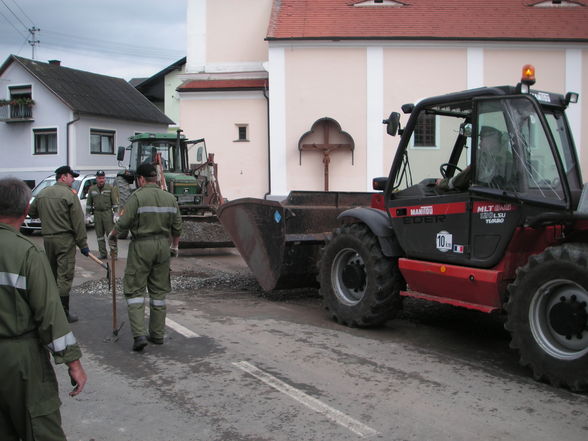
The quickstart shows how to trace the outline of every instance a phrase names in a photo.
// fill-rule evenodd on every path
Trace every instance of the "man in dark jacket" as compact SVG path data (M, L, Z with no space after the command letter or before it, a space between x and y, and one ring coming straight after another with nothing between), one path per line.
M157 172L153 164L141 164L137 170L138 189L128 199L118 221L109 236L109 242L112 248L116 243L117 235L131 230L132 241L129 247L127 263L124 278L124 292L127 302L129 319L134 339L133 350L142 351L149 341L154 344L163 344L164 338L166 310L166 295L171 291L170 276L170 255L177 256L182 224L180 211L175 197L170 193L164 191L156 184ZM149 335L145 331L145 291L147 287L150 299Z
M30 205L30 217L41 219L45 252L48 258L58 287L63 308L70 323L77 321L77 317L69 312L69 296L74 276L75 262L75 250L76 244L86 257L89 253L85 223L85 218L78 198L71 188L73 181L80 175L67 166L61 166L56 171L56 184L43 189Z
M69 326L59 299L59 292L46 257L30 240L18 232L28 210L31 193L25 183L14 178L0 179L0 283L0 386L0 438L7 441L62 440L66 439L61 427L60 402L56 377L48 356L50 351L56 363L68 364L70 378L75 387L70 396L78 395L83 389L87 378L80 361L81 351Z

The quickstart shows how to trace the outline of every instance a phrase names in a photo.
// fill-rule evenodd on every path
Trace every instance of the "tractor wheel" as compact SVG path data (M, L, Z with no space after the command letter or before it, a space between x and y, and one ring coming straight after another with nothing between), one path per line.
M509 287L510 298L506 306L508 315L505 326L512 336L511 347L519 351L521 365L530 366L537 380L545 379L553 385L567 387L574 391L588 391L588 246L577 244L566 244L548 248L541 254L531 257L526 265L517 272L516 280Z
M399 292L405 285L398 269L396 259L386 257L382 254L377 238L365 225L357 223L345 225L335 231L332 238L322 251L319 267L320 292L326 309L337 322L352 327L364 327L382 324L394 316L401 307L401 299Z
M116 187L118 187L119 197L119 203L121 208L130 196L132 192L131 184L128 183L125 178L121 176L116 176Z

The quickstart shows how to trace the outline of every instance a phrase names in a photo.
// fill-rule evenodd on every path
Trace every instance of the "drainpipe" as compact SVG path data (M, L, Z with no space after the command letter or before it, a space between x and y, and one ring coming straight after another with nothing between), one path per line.
M76 113L74 119L70 121L66 124L66 165L70 166L70 133L69 128L70 130L70 125L74 123L80 119L80 115Z
M264 87L263 94L266 100L267 116L267 132L268 166L268 192L263 195L265 200L269 194L271 194L271 155L270 132L270 114L269 101L269 97L267 93L267 87Z

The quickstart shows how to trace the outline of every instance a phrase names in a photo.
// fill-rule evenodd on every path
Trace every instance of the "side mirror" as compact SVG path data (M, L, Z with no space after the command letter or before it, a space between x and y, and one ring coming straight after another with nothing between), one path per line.
M125 151L125 147L123 146L119 146L117 152L117 161L119 161L120 162L124 160Z
M383 120L383 124L387 125L386 126L386 130L388 135L394 136L399 132L400 128L400 114L397 112L392 112L387 120Z
M372 179L372 188L377 191L384 191L388 180L388 177L377 177Z
M197 148L196 158L198 163L202 163L203 161L203 147L201 146Z

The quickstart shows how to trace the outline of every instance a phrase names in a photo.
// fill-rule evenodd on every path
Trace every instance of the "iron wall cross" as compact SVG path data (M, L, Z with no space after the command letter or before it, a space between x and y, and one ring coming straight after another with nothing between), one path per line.
M337 122L328 118L324 118L314 123L311 132L307 132L301 139L301 143L309 134L320 128L323 132L323 143L315 143L299 144L299 148L300 152L305 151L319 151L323 154L324 174L324 190L329 192L329 172L330 156L332 152L343 149L352 151L352 164L353 162L353 155L354 145L351 143L330 143L330 128L332 127L337 131L334 133L342 133L348 136L345 132L342 132L340 127Z

